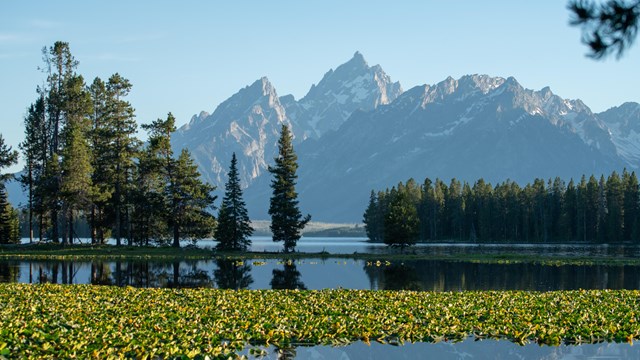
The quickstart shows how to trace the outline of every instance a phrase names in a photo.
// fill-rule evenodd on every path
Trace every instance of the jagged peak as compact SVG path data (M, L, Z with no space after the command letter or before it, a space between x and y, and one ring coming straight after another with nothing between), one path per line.
M255 81L252 85L248 86L249 89L257 89L261 92L263 96L272 95L276 93L274 88L272 84L266 76L262 76L261 78Z
M508 86L517 88L522 89L524 89L514 76L510 76L505 80L504 84Z
M206 118L210 116L210 114L209 113L205 111L201 111L199 114L195 114L191 117L190 121L179 128L178 131L184 131L188 130L194 126L203 122Z
M494 77L484 74L474 74L462 76L458 81L458 88L467 88L480 90L484 95L491 91L501 86L506 80L501 77Z
M388 90L384 87L391 86L392 92L402 92L402 88L398 82L392 82L391 78L385 73L380 65L369 66L361 53L357 50L351 59L335 68L326 72L320 82L311 86L308 92L300 101L303 103L318 96L323 97L336 95L341 93L346 89L353 88L372 80L384 95ZM395 99L396 95L390 96L391 100ZM388 103L390 100L384 100L383 103Z
M368 67L368 65L363 55L358 51L356 51L351 59L348 63L349 64L357 65L365 67Z

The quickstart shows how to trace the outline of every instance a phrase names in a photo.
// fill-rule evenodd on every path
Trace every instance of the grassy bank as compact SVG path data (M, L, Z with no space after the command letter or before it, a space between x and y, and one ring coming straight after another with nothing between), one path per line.
M564 265L629 265L640 266L640 258L595 256L556 256L552 254L521 254L515 253L487 254L483 253L435 254L422 253L413 248L401 249L393 249L383 254L354 253L350 254L313 253L247 252L221 252L209 249L204 249L193 247L174 248L168 247L136 247L105 245L72 245L64 246L57 244L34 244L32 245L6 245L0 246L0 260L50 260L73 261L110 260L145 260L164 261L201 260L221 258L229 258L241 260L264 259L283 259L336 258L399 262L417 260L437 260L508 264L525 263L532 263L557 266Z
M341 290L301 291L186 289L182 290L49 285L0 284L0 354L11 358L18 355L35 358L105 358L109 356L147 358L183 356L187 357L232 355L249 344L256 345L274 344L283 347L304 344L344 344L355 341L403 342L461 340L472 335L482 338L508 339L518 343L530 341L551 345L565 343L588 343L604 341L629 342L640 337L640 291L491 292L434 293L430 292Z

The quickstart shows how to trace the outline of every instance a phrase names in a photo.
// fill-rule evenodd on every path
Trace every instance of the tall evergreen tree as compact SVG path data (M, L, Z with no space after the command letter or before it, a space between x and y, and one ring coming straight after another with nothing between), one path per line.
M619 242L623 240L624 222L624 192L622 182L618 174L614 171L608 178L606 184L606 189L607 213L605 217L605 226L606 242Z
M65 214L65 233L63 238L71 244L74 236L73 224L75 214L88 209L92 192L91 173L91 158L87 136L90 129L91 97L86 88L83 77L79 75L73 75L66 80L62 112L65 123L62 135L60 187L60 194Z
M387 245L394 245L403 246L414 245L417 241L419 233L419 219L415 203L411 201L406 192L399 191L392 189L391 193L392 199L389 205L388 211L384 219L384 240Z
M604 243L606 240L607 231L606 233L607 215L609 210L607 206L607 199L606 184L605 180L604 175L601 175L598 185L597 196L598 196L596 205L597 207L596 236L597 242Z
M225 188L225 194L223 198L218 217L218 223L214 235L215 239L219 242L217 248L225 250L245 250L250 246L251 242L249 238L253 232L245 203L242 198L242 193L237 166L237 161L235 153L233 153L227 182Z
M134 172L135 186L131 195L133 207L132 222L132 237L135 242L141 245L150 245L150 240L153 239L159 243L164 243L168 233L167 224L165 220L166 214L166 208L164 196L164 189L165 185L164 178L159 170L157 158L150 148L148 148L138 154L136 171Z
M92 180L94 188L89 219L92 243L103 243L108 235L109 222L106 215L108 203L112 196L113 192L110 179L112 174L108 171L112 161L108 158L109 138L107 128L107 95L106 84L97 76L93 81L88 90L91 96L92 101L91 130L89 135L91 151L93 155L92 160L93 173Z
M179 247L179 239L185 239L196 240L211 236L216 226L215 218L206 209L212 209L216 197L211 194L216 188L200 180L200 174L189 152L184 148L176 162L175 171L167 189L170 217L168 224L173 230L173 241L172 246Z
M11 174L4 174L3 169L9 167L17 163L18 157L18 152L11 149L13 147L6 145L4 139L1 133L0 136L0 183L4 184L5 181L12 178L14 176Z
M622 179L624 195L623 196L623 229L623 239L627 241L632 240L636 241L640 240L640 187L635 172L630 173L629 174L625 168Z
M116 73L110 77L106 85L106 108L107 112L106 123L106 133L108 140L107 159L109 160L111 177L110 182L114 191L111 200L111 209L113 214L115 235L118 244L124 230L122 217L127 213L124 209L130 205L127 200L133 187L132 178L134 164L133 160L141 142L134 136L137 130L133 106L124 99L129 93L132 86L130 82ZM130 236L128 233L129 245L132 245Z
M372 190L370 194L370 199L367 207L363 215L363 221L365 228L366 233L368 238L372 241L377 242L382 241L382 235L377 231L378 229L377 222L378 224L377 214L379 211L378 206L379 208L378 200L376 196L376 193Z
M69 233L65 236L69 243L73 243L74 233L74 214L87 209L91 203L92 185L91 177L92 173L89 148L82 130L78 124L70 124L66 129L66 144L63 152L61 193L64 203L67 224L66 228Z
M18 234L17 213L13 208L9 202L7 192L4 183L0 183L0 244L4 244L17 243L19 240Z
M54 242L59 242L59 205L62 200L59 196L62 177L60 172L61 168L59 163L54 163L53 159L60 161L63 141L62 132L68 120L66 116L76 114L74 107L80 104L75 104L75 91L70 92L69 87L77 86L76 71L78 63L71 53L69 43L58 41L51 47L42 49L45 66L44 70L47 75L45 86L37 90L45 99L47 116L47 133L50 140L46 142L48 153L45 163L45 172L49 175L41 180L46 181L46 190L38 193L45 198L41 199L44 207L45 205L50 215L51 225L51 237Z
M11 146L6 145L1 134L0 135L0 243L12 243L17 241L16 230L16 214L12 207L8 201L8 197L5 186L5 181L11 178L13 175L3 173L3 169L17 163L18 155L17 151L12 150Z
M211 193L214 187L200 180L200 175L188 150L183 150L178 159L174 159L170 142L172 133L176 130L175 125L175 119L170 112L166 120L160 119L149 125L143 125L143 128L149 131L148 159L151 172L157 173L164 183L162 196L166 223L172 234L172 246L180 247L179 241L184 238L189 238L193 240L209 236L215 226L215 218L205 210L213 206L215 198Z
M297 156L293 149L291 132L286 125L282 125L281 135L278 142L279 152L276 158L274 167L269 166L269 171L274 177L271 183L273 194L270 200L269 214L271 217L271 223L270 227L273 234L273 241L284 241L284 252L289 252L294 250L297 242L301 236L301 231L310 220L310 215L303 217L298 207L297 193L295 189L297 176L296 172L298 167L297 160Z
M28 199L28 227L30 242L33 242L34 236L34 217L39 218L39 240L43 241L43 235L44 221L46 210L42 205L41 199L36 196L37 190L41 180L47 160L48 136L47 132L46 105L44 95L40 95L36 101L29 108L24 121L25 129L25 140L19 145L25 161L25 167L22 175L19 179L23 188L27 193Z
M577 191L573 178L568 183L565 194L565 199L563 211L564 222L565 226L565 230L563 238L567 240L573 241L578 240L578 222Z

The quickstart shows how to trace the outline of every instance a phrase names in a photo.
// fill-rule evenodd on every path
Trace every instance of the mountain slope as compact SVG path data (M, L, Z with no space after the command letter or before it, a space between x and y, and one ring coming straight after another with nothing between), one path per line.
M534 177L547 178L558 176L566 179L584 174L599 174L621 169L625 164L619 156L606 126L582 102L565 100L555 95L547 88L537 91L524 89L516 80L474 75L455 80L450 78L434 86L419 86L407 91L390 104L369 112L355 112L338 131L328 133L317 141L307 141L298 147L300 167L299 189L301 202L317 221L358 221L368 200L369 190L390 187L411 177L421 182L425 177L473 181L480 178L493 182L511 179L522 183L532 181ZM256 216L264 215L264 206L259 204L259 199L266 199L268 194L254 195L250 203ZM259 193L256 188L251 190L252 195Z
M635 168L640 167L640 104L632 102L627 102L618 107L614 107L597 115L607 126L611 132L612 138L619 156L629 163L630 167Z
M279 98L273 86L265 76L241 90L219 105L211 115L205 112L193 116L190 122L182 127L174 134L172 142L175 152L185 148L190 149L204 179L219 187L223 186L232 152L236 152L240 177L244 187L252 184L267 168L277 153L277 141L282 124L289 126L294 134L294 143L298 144L308 138L316 138L328 131L336 129L357 109L372 110L381 105L391 103L402 91L400 84L392 82L379 65L369 67L361 54L356 52L351 60L326 73L318 85L312 86L308 94L298 102L291 94Z
M232 152L236 152L238 159L238 167L242 184L248 184L264 172L276 151L278 134L283 123L295 129L296 128L286 116L284 108L280 102L275 89L265 76L240 91L218 106L210 116L205 113L193 117L190 123L182 127L173 135L172 144L175 150L186 148L190 150L205 180L218 186L224 183Z
M378 64L370 68L361 53L356 52L351 60L333 70L329 70L318 84L312 86L306 96L296 103L287 102L287 109L289 116L308 126L306 136L318 138L328 131L337 130L355 110L374 111L378 106L392 103L402 92L401 84L392 82L390 78Z

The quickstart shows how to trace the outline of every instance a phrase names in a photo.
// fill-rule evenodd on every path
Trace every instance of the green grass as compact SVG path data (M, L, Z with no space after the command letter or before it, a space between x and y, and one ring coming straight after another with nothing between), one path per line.
M640 291L565 291L540 293L519 291L438 293L427 292L343 290L301 291L186 289L146 289L73 285L46 285L0 284L0 357L61 358L99 358L120 357L153 358L234 357L237 352L249 346L273 344L280 347L322 344L345 344L355 341L376 341L384 343L459 341L471 336L480 338L507 339L521 344L529 341L549 345L587 343L606 341L629 342L640 337Z

